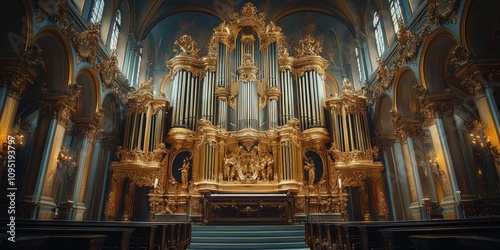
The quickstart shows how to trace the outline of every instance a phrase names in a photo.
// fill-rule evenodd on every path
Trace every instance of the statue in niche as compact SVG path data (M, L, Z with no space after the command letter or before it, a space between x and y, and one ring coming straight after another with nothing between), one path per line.
M312 187L314 183L315 177L315 166L313 160L308 157L306 157L305 162L304 170L308 172L308 185Z
M188 157L186 157L183 162L183 166L184 167L177 169L181 171L182 188L183 187L187 187L188 183L188 179L189 169L191 164L190 162L190 158Z

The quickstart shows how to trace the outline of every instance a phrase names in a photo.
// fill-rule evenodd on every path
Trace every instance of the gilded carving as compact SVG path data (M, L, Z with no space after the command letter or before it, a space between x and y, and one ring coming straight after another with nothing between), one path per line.
M109 59L101 61L97 66L104 88L113 88L116 86L116 82L119 71L118 67L118 63L116 51L113 51L112 54Z
M398 39L398 62L399 66L403 66L406 62L410 62L414 63L416 59L419 47L422 42L422 38L412 32L406 28L402 19L398 20L399 26L397 35Z
M114 191L110 191L109 195L108 193L108 198L106 204L104 214L105 212L105 218L106 220L110 220L115 216L116 206L115 202L116 200L116 195Z
M42 50L38 45L34 44L33 44L29 46L24 50L20 49L21 53L21 60L24 65L28 67L34 68L38 63L42 62L42 57L41 59L42 54Z
M452 116L454 111L453 103L441 101L437 101L433 102L427 102L421 109L421 114L426 122L430 124L433 124L435 119Z
M84 61L88 62L95 65L98 52L98 47L100 39L99 36L99 30L100 24L98 23L96 24L90 24L88 28L79 33L74 36L73 40L75 44L77 53L76 59L77 63Z
M67 22L68 18L69 8L69 0L50 0L52 1L44 0L38 0L38 7L35 11L35 20L39 23L49 19L49 18L53 18L55 22L59 24L63 24Z
M26 89L26 88L32 84L30 80L27 75L17 72L6 72L8 73L2 75L1 81L2 85L7 86L9 87L8 91L8 95L15 99L19 99Z
M184 34L186 35L183 35L177 40L173 43L179 48L175 48L174 50L177 54L177 56L184 56L197 58L198 56L199 49L196 48L196 43L192 38L191 36Z
M381 190L378 194L378 215L381 216L383 216L387 221L389 218L389 210L385 196L383 192Z
M224 159L224 163L222 169L222 181L229 183L251 183L272 182L274 179L274 159L271 150L266 148L264 145L257 145L248 147L240 146L237 148L227 150Z
M295 50L297 58L309 57L314 56L321 56L319 55L322 51L322 47L320 42L315 40L314 38L309 35L308 34L305 38L299 41L300 48L295 48Z
M484 92L483 85L487 84L486 80L484 79L480 73L476 72L475 73L471 75L466 77L461 83L461 85L466 91L469 95L473 96L476 100L484 96Z
M383 90L388 90L391 85L393 79L397 71L397 66L390 68L386 65L384 64L383 60L379 57L377 57L377 64L378 66L377 71L377 75L376 79L377 83L374 89L375 94L377 95L383 92Z
M470 52L464 47L460 45L457 45L452 51L452 56L450 60L450 62L451 66L455 68L455 72L472 62L472 57Z
M441 23L455 23L457 19L457 10L460 0L447 0L447 4L444 8L440 8L439 4L440 0L430 0L428 4L427 10L426 17L433 25L437 25Z
M232 25L237 24L241 27L248 26L259 28L261 31L266 29L265 28L265 16L263 12L258 13L257 9L252 3L248 2L246 3L245 3L241 10L241 14L236 13L238 12L233 12L232 17Z

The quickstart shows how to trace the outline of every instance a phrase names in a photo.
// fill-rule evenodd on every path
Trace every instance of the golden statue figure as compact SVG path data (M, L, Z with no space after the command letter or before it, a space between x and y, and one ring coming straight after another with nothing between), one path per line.
M306 157L304 169L307 171L308 171L308 184L309 186L313 186L315 178L315 167L314 163L311 158Z
M183 162L183 166L184 167L177 169L181 171L182 188L183 187L187 187L188 183L188 177L190 165L190 162L189 157L186 157Z

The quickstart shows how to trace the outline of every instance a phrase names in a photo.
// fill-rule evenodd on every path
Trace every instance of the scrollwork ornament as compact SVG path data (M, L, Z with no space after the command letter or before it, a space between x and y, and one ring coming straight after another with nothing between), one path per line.
M422 42L422 38L415 34L405 27L404 23L401 18L398 22L399 27L397 35L398 39L398 66L402 67L401 66L408 62L414 63L416 60L419 47Z
M29 46L24 50L23 51L20 47L19 51L22 51L20 57L21 55L21 60L24 65L28 67L34 68L38 63L42 62L42 50L38 45L34 44L33 44ZM22 47L22 45L19 46Z
M460 0L447 0L447 4L444 8L440 8L439 4L440 0L430 0L427 8L426 19L430 21L433 25L437 25L443 23L456 23L457 17L457 10Z
M32 83L28 78L28 76L19 72L6 72L8 73L2 75L1 81L2 83L1 85L7 86L9 87L8 91L8 95L14 98L15 99L19 99L26 89L26 88L32 84Z
M483 85L486 85L487 83L480 73L476 72L475 73L467 77L461 82L461 86L464 87L467 93L475 98L476 100L484 96L485 94L483 87Z
M376 79L377 83L374 89L375 94L377 95L381 93L385 90L389 89L389 88L396 73L397 69L397 67L391 68L384 64L383 60L379 57L377 57L377 64L378 66Z
M295 48L295 50L297 58L300 58L312 56L319 56L319 55L322 51L321 43L309 35L308 34L305 38L299 41L300 48Z
M472 57L470 52L464 47L459 44L452 50L452 57L450 61L451 66L455 68L455 73L459 70L472 62Z
M119 71L118 67L118 63L116 51L113 51L111 57L108 59L103 61L97 65L97 68L101 77L102 82L104 86L105 89L114 88L116 85L116 81Z
M59 24L63 24L67 22L68 18L69 8L69 0L38 0L38 7L35 11L35 20L39 23L49 19L49 18L53 18L55 22Z
M198 56L199 49L196 48L196 43L192 38L191 36L184 34L186 35L182 35L179 39L174 42L174 45L178 47L173 50L177 55L178 56L185 56L197 58Z
M79 98L81 94L81 90L82 86L77 84L78 83L74 82L67 85L64 90L64 94L65 94L69 101L75 101Z
M96 23L94 24L90 24L88 28L79 33L75 35L73 39L76 47L77 53L76 59L77 63L84 61L88 62L95 65L98 52L98 46L100 38L99 37L99 31L100 23Z

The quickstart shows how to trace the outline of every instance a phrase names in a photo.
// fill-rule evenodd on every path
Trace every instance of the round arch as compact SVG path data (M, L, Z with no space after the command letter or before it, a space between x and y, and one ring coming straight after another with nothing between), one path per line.
M421 73L421 84L430 92L443 92L448 88L445 83L446 76L448 69L451 53L451 51L457 46L457 40L453 33L446 29L441 28L431 33L426 40L422 48L422 56L419 65L419 70Z
M93 68L89 67L85 67L78 72L76 79L76 83L81 86L80 98L78 100L76 107L76 111L74 115L75 119L82 118L88 118L99 109L100 96L99 87L99 78L97 74Z
M377 103L374 116L374 129L376 134L381 135L389 135L394 132L394 128L392 125L390 112L393 107L393 102L389 95L384 93L379 96L377 100Z
M60 30L54 27L50 27L40 31L34 38L34 42L42 51L42 57L45 79L43 79L47 85L48 91L62 91L68 84L68 83L73 81L72 77L73 75L73 56L71 50L71 46L68 40Z
M405 67L399 71L395 78L394 89L394 106L403 119L408 118L417 118L418 110L419 110L418 97L415 91L414 92L414 87L420 85L413 71Z
M500 57L500 41L496 37L500 36L500 1L467 1L462 16L460 26L461 41L472 54L478 57ZM482 13L479 16L478 13Z
M101 124L103 133L108 135L113 136L117 135L120 131L121 117L122 117L119 98L114 92L110 92L105 96L101 106L103 110L104 116Z

